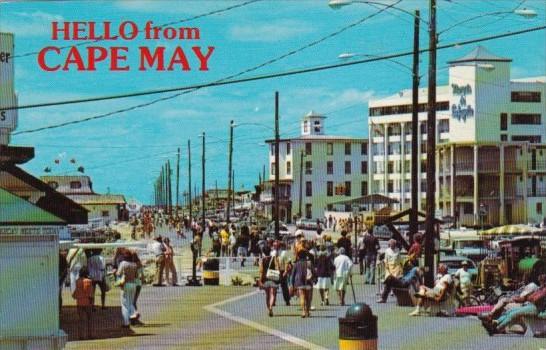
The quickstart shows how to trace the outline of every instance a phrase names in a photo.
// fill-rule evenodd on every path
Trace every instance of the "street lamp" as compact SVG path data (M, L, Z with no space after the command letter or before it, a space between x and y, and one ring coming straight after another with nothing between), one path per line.
M435 156L436 136L436 51L439 34L444 33L459 25L484 16L493 15L514 13L527 18L532 18L536 16L536 11L525 9L516 9L509 11L500 11L482 14L462 21L452 25L445 29L437 33L436 26L436 0L429 0L429 50L428 84L427 133L427 159L433 160ZM435 165L431 160L427 164L426 178L427 176L425 235L425 265L430 267L433 266L433 262L435 250L433 239L435 235L434 221L435 213ZM414 18L416 23L420 21L426 22L416 13L415 15L410 12L400 8L394 7L397 3L389 5L382 3L372 1L348 0L330 0L328 4L332 9L339 9L353 3L358 3L381 6L385 9L391 8L409 14ZM430 269L426 272L425 281L430 287L433 283L434 272ZM414 83L416 76L414 73ZM414 105L414 113L416 113ZM413 140L417 139L413 136ZM412 149L412 157L414 153Z

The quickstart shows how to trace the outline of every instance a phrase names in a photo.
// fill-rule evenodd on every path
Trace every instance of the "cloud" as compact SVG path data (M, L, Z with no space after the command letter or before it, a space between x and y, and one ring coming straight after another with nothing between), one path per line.
M50 32L51 22L57 21L59 22L64 20L63 16L41 11L36 11L32 12L13 12L13 15L2 19L2 31L14 33L18 37L34 37L43 36Z
M283 19L265 23L254 23L241 25L241 24L231 26L228 31L228 35L232 40L254 42L272 42L285 40L300 36L303 36L314 31L313 26L309 23L304 21L287 19Z

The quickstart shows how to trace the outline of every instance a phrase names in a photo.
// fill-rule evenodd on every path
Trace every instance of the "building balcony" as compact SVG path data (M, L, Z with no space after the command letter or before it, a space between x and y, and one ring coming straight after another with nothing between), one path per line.
M536 161L528 160L527 165L527 167L529 171L542 172L546 172L546 161Z

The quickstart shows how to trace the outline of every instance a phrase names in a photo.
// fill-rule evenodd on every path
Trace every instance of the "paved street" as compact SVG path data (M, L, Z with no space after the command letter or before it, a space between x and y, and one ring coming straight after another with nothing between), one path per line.
M233 349L255 349L258 342L261 350L278 349L322 348L336 349L338 342L338 318L343 317L347 307L340 307L336 295L331 294L332 306L320 308L319 295L315 293L313 303L317 308L309 319L301 319L297 299L293 299L292 306L286 307L279 292L275 316L267 317L263 292L251 287L169 287L157 288L145 286L140 298L139 307L144 325L132 328L129 332L122 331L119 298L119 290L115 289L108 293L106 310L99 310L94 314L98 340L78 341L74 326L77 320L72 300L66 290L64 294L65 306L61 319L61 326L69 335L68 349ZM379 349L415 349L440 348L450 350L467 349L471 350L506 349L538 350L546 345L544 339L532 338L529 333L524 337L514 336L502 336L489 337L476 318L461 318L413 317L406 315L413 309L396 306L394 298L390 298L388 303L380 305L375 303L377 287L371 286L362 287L360 275L354 277L357 301L368 303L378 317ZM175 241L185 272L191 255L185 241ZM347 302L352 303L352 295L348 290Z

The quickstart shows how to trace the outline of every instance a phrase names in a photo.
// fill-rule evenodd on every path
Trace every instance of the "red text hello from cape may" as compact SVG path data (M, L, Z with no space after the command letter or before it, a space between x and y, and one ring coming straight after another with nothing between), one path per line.
M143 71L151 70L162 71L189 71L194 70L207 71L209 67L209 60L214 50L214 46L208 46L204 48L200 46L191 46L184 48L177 46L173 48L161 46L161 42L180 40L200 40L200 33L199 28L154 26L152 21L148 21L141 30L135 22L125 21L116 26L109 22L51 22L51 36L53 40L90 41L89 45L81 46L72 46L67 51L60 48L66 45L44 47L37 56L38 63L42 70L50 72L61 71L95 71L97 67L104 66L113 71L128 71L132 69L127 60L131 50L126 46L102 46L101 43L109 43L113 41L131 41L140 37L151 42L155 41L151 46L138 46L138 70Z

